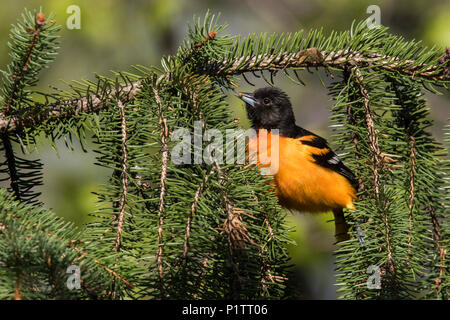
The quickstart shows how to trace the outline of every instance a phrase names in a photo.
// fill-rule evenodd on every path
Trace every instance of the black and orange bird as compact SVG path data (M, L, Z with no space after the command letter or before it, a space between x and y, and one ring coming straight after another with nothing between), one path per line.
M339 158L331 149L325 139L297 125L291 103L288 96L280 89L273 87L259 88L252 93L239 93L238 97L245 101L247 114L253 128L257 133L253 139L257 139L257 146L262 145L261 139L267 139L263 145L270 147L271 134L278 134L278 160L277 170L273 175L274 190L281 206L291 210L314 213L332 211L335 219L336 238L338 242L349 239L348 232L348 226L344 217L343 208L354 209L353 203L356 199L356 181L353 173ZM265 130L266 134L261 134L261 129Z

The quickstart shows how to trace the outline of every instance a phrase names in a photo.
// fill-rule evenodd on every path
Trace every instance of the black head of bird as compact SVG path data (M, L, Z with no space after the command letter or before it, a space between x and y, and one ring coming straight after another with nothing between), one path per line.
M252 128L259 129L263 128L269 130L273 129L288 130L295 127L295 118L289 98L281 89L273 87L266 87L255 90L253 93L245 93L241 92L237 95L246 103L246 109L248 117L252 124Z

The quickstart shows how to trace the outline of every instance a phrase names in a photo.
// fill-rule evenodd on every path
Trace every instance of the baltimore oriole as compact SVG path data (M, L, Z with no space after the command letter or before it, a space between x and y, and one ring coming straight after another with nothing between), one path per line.
M261 144L261 139L266 139L270 141L270 135L278 128L278 169L274 175L275 192L278 198L280 205L288 209L311 213L332 211L335 218L336 241L348 240L348 226L344 217L343 208L353 209L353 203L356 199L356 181L354 175L351 171L330 148L325 139L297 125L291 103L287 95L280 89L273 87L259 88L252 93L239 93L238 95L246 104L246 110L253 129L258 130L256 135L257 145ZM268 134L264 135L257 133L264 128ZM270 147L270 142L265 141L264 146Z

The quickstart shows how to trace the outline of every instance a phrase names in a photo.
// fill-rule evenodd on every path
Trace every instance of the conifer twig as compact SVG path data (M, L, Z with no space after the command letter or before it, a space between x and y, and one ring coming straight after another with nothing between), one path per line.
M15 132L20 131L26 128L32 128L39 125L44 122L50 120L57 121L60 119L78 115L82 113L96 113L108 107L108 102L114 102L113 100L116 96L120 95L124 104L135 97L141 84L140 80L127 85L119 87L119 90L113 89L107 90L100 94L93 94L79 98L54 102L46 106L41 106L32 110L22 110L7 117L0 113L0 132Z
M364 80L359 69L354 65L351 69L354 75L356 84L358 85L363 102L365 117L366 126L368 131L369 145L371 151L373 166L372 170L373 170L374 187L375 193L378 199L380 193L379 188L380 183L379 170L381 169L382 159L378 141L378 130L376 129L372 113L369 102L370 102L370 98L366 88L363 83Z
M260 269L261 275L261 284L263 291L266 287L266 279L267 277L271 283L275 282L275 280L272 274L270 267L267 263L267 259L263 257L263 254L265 249L267 245L274 237L273 230L267 218L265 218L264 221L268 229L269 233L269 239L265 242L261 248L259 255L261 259L261 265Z
M128 161L127 138L127 125L125 112L125 108L122 102L117 98L117 104L119 108L119 112L121 121L122 150L122 170L121 175L122 183L121 198L119 206L119 215L118 220L116 242L115 247L115 251L119 251L121 244L121 239L125 212L127 199L128 185Z
M448 75L443 68L440 71L440 66L430 66L423 70L423 65L417 64L415 60L401 60L400 58L388 56L376 53L365 55L357 51L352 51L348 49L335 51L320 51L316 48L309 48L294 54L290 53L272 54L261 54L257 56L248 56L232 61L225 60L218 62L211 62L211 65L207 65L206 69L216 74L225 74L229 75L266 70L282 70L288 68L329 67L333 67L345 70L347 63L361 67L380 68L392 72L403 74L416 78L422 78L434 81L448 81Z
M378 141L378 131L375 126L375 124L370 106L370 98L367 90L364 85L364 79L358 67L352 65L351 71L354 75L355 81L359 89L363 102L366 126L368 132L369 146L372 158L374 187L375 194L378 201L380 198L380 173L383 164L383 160ZM392 275L395 274L395 270L392 255L392 249L390 237L390 231L387 214L383 214L383 218L385 227L385 233L387 256L387 265Z
M234 262L234 251L236 243L233 240L233 233L232 235L233 230L228 230L225 228L223 229L227 231L229 245L228 246L230 263L235 274L239 282L242 280L238 265ZM226 224L228 220L232 221L234 216L233 211L233 207L227 194L222 190L222 194L225 205L227 216L226 220L224 224ZM224 174L220 166L216 160L215 165L219 174L219 183L223 184L224 178Z
M442 277L446 269L445 260L448 249L442 246L441 241L441 233L439 224L438 219L435 213L435 209L433 206L429 206L428 211L430 215L433 228L434 239L436 248L439 250L439 276L435 280L435 290L437 293L440 289L442 282Z
M152 88L157 106L157 110L159 119L160 129L160 134L162 149L162 163L161 167L160 188L159 206L158 213L158 246L156 255L160 281L164 280L163 279L162 251L163 223L164 225L164 211L166 188L166 182L168 159L168 153L169 151L167 143L168 133L167 120L164 116L162 102L157 88L153 87ZM162 281L160 284L162 285Z
M263 54L256 56L243 57L234 61L215 61L205 64L205 69L195 71L207 74L220 75L231 75L266 70L284 70L288 68L315 67L333 67L345 70L348 64L359 66L369 66L373 68L381 68L388 71L411 76L417 79L422 78L433 81L448 81L448 74L437 66L430 66L424 70L421 64L417 65L414 60L403 61L399 58L386 56L374 53L366 56L356 51L342 50L328 52L320 51L315 48L309 48L294 54L289 53L276 55ZM0 114L0 132L9 131L19 131L25 128L30 128L50 119L55 121L59 118L69 117L83 113L95 113L107 107L105 101L117 95L116 89L111 89L100 95L92 95L70 100L58 101L45 106L41 106L34 111L26 114L22 112L7 116ZM135 97L142 81L137 81L119 88L121 93L127 94L125 101ZM161 74L157 82L160 83L162 79L170 79L170 72Z
M193 55L205 45L206 45L207 42L215 39L217 34L217 32L213 30L211 31L210 31L205 39L200 43L195 44L191 49L188 55L184 58L183 62L186 63L191 59L192 55Z
M183 252L183 265L185 265L186 264L187 256L189 248L189 236L190 238L192 220L194 216L201 194L202 194L206 184L207 184L209 177L214 174L215 170L215 167L212 167L209 173L205 176L203 180L197 189L193 200L188 218L186 225L186 229L184 241Z
M413 211L415 204L415 187L416 165L416 153L415 140L414 136L410 136L410 182L410 192L408 202L409 212L408 217L408 221L409 225L408 226L409 230L408 243L409 248L411 248L411 244L413 228ZM408 249L408 253L411 254L411 249Z
M33 37L29 46L22 64L20 67L20 70L18 74L12 74L13 80L12 90L9 98L5 108L5 114L9 114L16 92L18 88L18 84L28 70L29 68L29 62L36 44L38 41L41 29L46 23L45 19L45 15L40 11L36 16L35 25L35 29L26 30L29 34L33 34Z

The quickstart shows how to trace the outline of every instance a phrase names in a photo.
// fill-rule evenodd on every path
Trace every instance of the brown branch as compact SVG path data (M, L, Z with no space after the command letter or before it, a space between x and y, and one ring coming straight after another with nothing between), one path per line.
M274 239L274 235L273 230L267 218L265 218L264 221L268 229L269 233L269 239L261 247L261 249L259 255L260 258L262 263L261 264L260 270L261 276L261 284L262 290L265 290L266 286L266 278L268 278L271 283L274 283L275 281L270 268L267 263L267 258L263 257L264 250L265 250L268 243L273 239Z
M20 260L17 248L17 243L14 243L14 257L16 268L15 290L15 295L13 299L16 300L22 300L22 297L20 292L22 285L21 277L21 273L18 267L17 267L19 264L19 260Z
M379 133L375 126L375 124L370 106L370 98L366 88L363 83L363 78L359 69L355 66L351 68L351 71L354 75L356 84L358 85L363 101L365 116L366 127L368 131L369 147L371 151L373 167L373 174L375 194L379 199L379 185L380 181L379 175L379 171L382 165L382 158L381 153L378 142L378 135Z
M429 206L428 210L430 215L433 228L434 237L436 249L437 247L439 251L439 257L440 261L439 266L439 276L435 280L435 290L437 293L440 289L442 282L442 278L446 269L445 262L446 254L448 250L440 242L441 238L441 234L438 219L435 213L435 209L433 206Z
M24 111L19 112L8 117L4 115L0 114L0 133L7 132L17 132L27 128L31 128L40 124L46 121L58 121L62 118L76 116L82 113L96 113L110 106L107 102L115 102L114 98L120 96L123 103L130 101L135 97L141 84L140 80L133 83L119 88L119 90L113 89L107 90L101 94L94 94L80 98L54 102L46 106L40 106L34 110L24 113Z
M128 161L127 138L127 125L125 113L125 108L122 102L118 98L117 103L119 108L119 112L121 120L122 149L122 173L121 171L122 185L121 196L119 208L119 216L117 228L117 234L115 248L116 253L120 250L123 227L124 218L126 206L128 189Z
M226 74L228 75L267 70L280 70L288 68L327 67L332 67L344 70L347 64L357 65L361 67L366 66L373 68L380 68L392 72L404 74L418 78L422 78L434 81L448 81L448 76L444 69L440 66L431 66L423 70L423 64L416 65L416 60L402 60L396 57L387 56L375 53L367 55L362 54L358 51L342 50L328 52L319 50L315 48L308 48L297 53L267 54L261 54L257 56L250 56L231 61L226 60L212 63L206 66L206 70L210 70L216 74Z
M222 230L228 235L231 245L235 248L246 248L246 243L247 243L257 246L259 246L249 237L247 227L245 223L242 219L242 215L246 215L252 217L243 210L243 209L233 206L231 202L225 192L223 192L223 195L226 207L226 210L228 214L226 219L223 224Z
M216 61L205 64L205 69L198 71L205 74L222 75L228 75L267 70L273 71L291 68L322 67L332 67L345 70L348 64L359 66L367 66L404 74L433 81L448 81L448 74L441 70L442 66L431 66L421 71L423 65L413 66L417 63L413 60L403 61L395 57L384 56L379 54L362 55L361 53L347 50L342 50L327 52L320 52L315 48L310 48L294 54L290 53L275 55L266 54L250 57L246 57L232 61ZM0 113L0 132L11 131L18 131L35 126L47 120L56 121L60 118L75 116L81 113L94 113L107 108L109 99L118 95L115 89L105 91L102 95L93 95L80 98L55 102L45 106L41 106L29 114L17 113L8 118ZM142 81L138 81L119 88L120 92L128 94L127 98L122 98L123 103L135 97ZM161 74L156 84L158 84L164 79L170 79L170 72Z
M375 126L375 124L370 106L370 97L364 85L364 79L358 67L352 65L351 70L354 76L355 81L359 88L360 94L362 96L365 116L366 127L368 132L369 146L372 158L373 172L373 178L375 194L378 201L380 198L380 172L383 167L383 156L380 150L378 142L378 135L379 133ZM387 215L385 213L383 217L385 229L385 237L387 248L387 265L392 275L395 274L395 270L393 262L388 219Z
M194 196L194 200L192 203L186 226L185 239L184 238L183 260L183 265L185 265L187 260L187 256L189 248L189 239L190 237L192 220L196 210L200 197L209 178L215 171L215 167L212 167L209 173L206 175L196 191L195 195Z
M245 248L247 243L257 246L259 246L249 237L247 228L245 223L242 219L242 215L246 215L252 218L255 218L248 214L242 209L234 206L232 201L224 190L221 191L224 201L227 214L227 217L224 222L222 228L222 232L225 232L228 236L229 242L232 248ZM226 177L219 165L215 160L215 166L220 174L219 181L220 184L223 184Z
M240 274L239 268L234 259L234 254L235 244L232 238L231 230L227 230L228 239L229 247L228 245L229 253L229 262L231 265L233 270L236 275L238 281L242 281L242 278ZM226 221L230 219L232 220L234 215L233 211L233 207L227 194L222 190L223 201L224 200L227 217ZM215 166L219 174L219 183L222 184L224 180L224 174L219 164L215 160ZM224 231L227 231L225 228L226 222L224 227Z
M408 229L409 227L408 244L409 248L411 248L412 235L413 227L413 211L415 203L415 186L416 164L416 153L417 151L415 147L415 139L412 135L410 138L410 159L411 163L410 176L410 189L408 203L409 210L408 219L409 224ZM408 252L411 253L411 249L409 249Z
M15 295L13 299L14 300L22 300L22 297L20 292L21 288L21 284L20 279L17 279L16 284Z
M168 163L168 153L169 151L167 141L168 135L168 131L167 120L164 116L162 102L158 92L157 88L153 87L152 88L157 106L160 128L160 133L162 149L162 161L160 183L160 192L159 203L158 218L159 216L158 225L158 247L156 256L159 274L160 281L164 280L163 279L162 249L163 226L164 222L164 211L166 188L167 167Z

